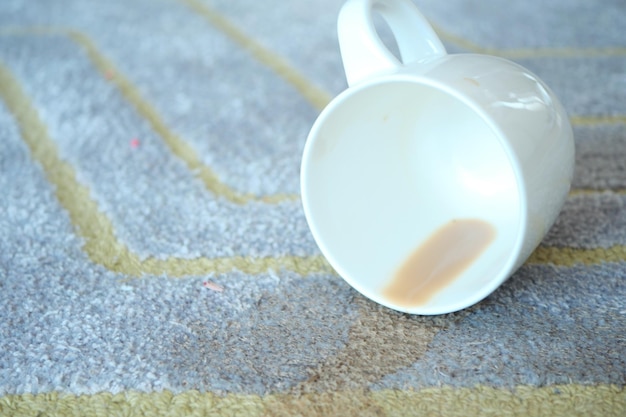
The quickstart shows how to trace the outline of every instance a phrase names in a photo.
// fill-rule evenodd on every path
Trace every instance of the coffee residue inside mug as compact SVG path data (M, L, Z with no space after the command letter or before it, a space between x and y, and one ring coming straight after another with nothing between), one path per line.
M491 224L479 219L457 219L451 221L437 230L408 257L394 275L387 286L383 290L383 296L390 302L400 307L408 308L424 305L435 295L448 285L472 264L485 250L494 239L496 234L495 229Z

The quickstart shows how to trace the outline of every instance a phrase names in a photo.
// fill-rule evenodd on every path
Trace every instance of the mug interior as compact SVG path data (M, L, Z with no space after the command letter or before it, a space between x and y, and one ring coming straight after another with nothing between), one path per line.
M497 128L465 99L436 86L414 81L388 80L348 90L334 100L322 113L316 122L307 141L302 166L302 196L306 216L314 238L330 263L349 284L369 298L394 309L419 314L436 314L455 311L473 304L492 292L510 274L519 244L522 222L522 186L515 162ZM404 261L441 226L458 219L479 219L492 225L496 233L494 239L480 256L454 280L424 304L410 307L401 306L383 297L382 291Z

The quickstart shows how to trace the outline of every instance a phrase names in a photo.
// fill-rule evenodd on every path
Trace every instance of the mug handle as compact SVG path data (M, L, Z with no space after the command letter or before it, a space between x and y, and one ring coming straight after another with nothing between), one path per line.
M338 39L344 67L349 87L378 74L397 69L407 64L431 57L445 55L447 51L428 22L410 0L348 0L340 11L338 19ZM376 31L373 20L373 12L379 13L388 24L396 40L401 55L402 63L390 52L380 39Z

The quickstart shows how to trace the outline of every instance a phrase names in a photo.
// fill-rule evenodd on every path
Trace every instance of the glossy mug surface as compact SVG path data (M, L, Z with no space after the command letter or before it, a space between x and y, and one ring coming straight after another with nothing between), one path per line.
M571 127L564 109L552 91L531 72L513 62L497 57L473 54L448 54L432 29L410 0L347 0L339 15L338 28L340 48L349 87L324 109L312 127L306 143L301 166L301 190L305 214L313 236L327 260L348 283L365 296L392 309L415 314L441 314L463 309L485 298L517 270L538 245L555 220L569 192L574 166L574 145ZM397 59L380 41L373 24L373 13L380 13L395 36L402 59Z

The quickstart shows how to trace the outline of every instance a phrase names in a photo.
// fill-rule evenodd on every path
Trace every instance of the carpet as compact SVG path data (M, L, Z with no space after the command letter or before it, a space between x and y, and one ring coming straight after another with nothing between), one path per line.
M626 416L626 10L623 0L592 3L582 0L528 1L420 0L415 3L434 26L449 52L484 53L506 57L531 69L557 93L572 119L577 150L574 185L558 220L528 262L492 295L471 308L441 316L408 316L374 304L349 287L325 262L310 234L299 200L299 163L306 136L319 111L346 86L334 28L341 0L296 1L200 0L2 0L0 14L0 416L123 415L360 415L475 415Z

